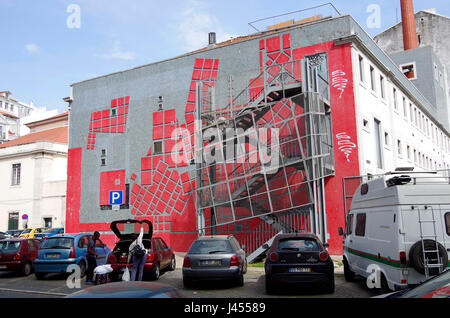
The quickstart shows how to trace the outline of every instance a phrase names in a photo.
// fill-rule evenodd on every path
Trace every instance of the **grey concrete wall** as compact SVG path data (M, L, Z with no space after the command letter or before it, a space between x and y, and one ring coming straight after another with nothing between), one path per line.
M114 219L121 219L130 217L130 210L111 211L99 209L100 172L126 169L128 178L132 173L140 174L140 159L145 156L152 145L152 113L158 110L158 96L164 96L164 109L176 109L180 124L185 122L184 115L195 58L211 58L220 59L216 96L218 96L217 107L225 107L229 91L228 76L233 75L233 91L235 96L249 84L249 80L260 74L259 55L259 40L287 32L283 31L225 46L210 49L194 54L190 54L89 80L73 84L73 99L70 123L69 148L83 148L82 170L81 213L80 223L98 223L109 222ZM95 150L91 151L86 150L91 112L108 109L111 99L130 95L130 102L126 134L97 133ZM304 47L351 35L351 17L345 16L335 19L307 26L290 29L291 39L291 47ZM102 167L100 163L101 149L107 149L107 166ZM180 169L182 173L190 168Z
M450 101L450 84L449 80L450 62L450 18L438 14L434 14L426 11L420 11L415 14L416 28L420 40L419 47L432 47L438 59L442 64L442 68L446 81L446 102ZM378 46L388 53L396 57L396 53L404 51L403 43L402 24L400 23L374 37L374 39ZM450 125L449 111L439 113L439 118L444 119L446 128L449 129ZM437 103L442 102L442 98L436 95ZM421 89L425 96L430 93Z

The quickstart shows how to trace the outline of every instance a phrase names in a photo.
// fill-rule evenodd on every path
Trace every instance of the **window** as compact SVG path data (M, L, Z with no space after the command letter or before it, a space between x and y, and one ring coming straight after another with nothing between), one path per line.
M155 154L162 154L163 152L163 143L159 141L154 143L154 148Z
M386 132L384 134L384 142L385 146L389 146L390 145L389 138L389 134L390 133Z
M375 70L371 65L370 68L370 76L371 84L371 88L374 92L376 90L375 81Z
M107 160L106 162L106 158L101 158L101 166L106 166Z
M11 212L9 213L8 222L8 230L17 230L19 225L19 212Z
M353 220L354 216L353 214L349 214L347 217L347 226L346 233L349 235L353 233Z
M51 228L52 226L52 217L45 217L47 218L43 218L44 223L44 227Z
M365 236L366 218L366 214L364 213L359 213L361 214L357 214L356 221L355 235L358 236Z
M417 163L417 152L418 151L414 150L414 163Z
M360 77L360 81L363 82L365 81L364 72L364 61L362 56L359 56L359 67Z
M400 68L403 73L408 79L412 80L417 79L416 65L415 62L413 63L411 63L400 65Z
M21 164L13 164L12 167L12 181L11 185L16 186L16 185L20 185L21 169Z
M398 155L401 156L402 154L402 145L400 140L397 140L397 145Z
M414 116L412 104L410 102L409 106L410 110L410 122L413 123L414 119L413 115Z
M380 169L384 168L383 167L382 158L381 139L381 122L376 119L374 119L374 131L375 139L377 166Z
M408 111L407 110L406 99L407 98L403 97L403 112L405 119L407 119L407 115Z
M408 160L411 160L411 150L409 145L407 145L407 156Z
M385 99L385 82L384 84L385 80L384 77L380 75L380 90L381 98L384 99Z
M394 110L398 110L397 94L397 92L396 88L393 88L393 102Z

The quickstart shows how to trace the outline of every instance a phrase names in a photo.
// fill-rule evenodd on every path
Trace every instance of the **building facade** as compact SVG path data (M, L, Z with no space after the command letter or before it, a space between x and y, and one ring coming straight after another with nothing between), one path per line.
M30 124L31 133L0 145L0 170L5 175L0 181L0 231L43 226L50 227L63 227L65 223L66 197L67 156L68 128L68 113L56 117ZM49 128L49 124L57 126Z
M262 245L281 232L313 231L329 244L331 254L342 254L342 240L337 229L345 223L346 196L344 192L344 178L394 170L398 167L413 166L419 171L449 168L449 133L438 119L427 110L433 106L350 15L322 19L239 38L175 58L73 84L71 100L66 225L68 232L101 230L105 243L112 244L115 239L108 226L113 220L133 218L152 220L156 234L162 236L177 251L185 251L199 234L232 233L246 247L249 255L257 256ZM205 154L217 155L224 154L222 160L210 161ZM275 160L276 166L267 167Z

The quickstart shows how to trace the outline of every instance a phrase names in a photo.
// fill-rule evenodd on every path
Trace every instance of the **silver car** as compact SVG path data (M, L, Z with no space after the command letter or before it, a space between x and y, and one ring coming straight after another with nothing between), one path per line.
M234 280L238 286L244 286L244 275L247 269L246 253L236 239L233 235L215 235L201 237L195 240L192 244L187 254L184 259L183 268L183 283L186 288L192 287L193 280Z

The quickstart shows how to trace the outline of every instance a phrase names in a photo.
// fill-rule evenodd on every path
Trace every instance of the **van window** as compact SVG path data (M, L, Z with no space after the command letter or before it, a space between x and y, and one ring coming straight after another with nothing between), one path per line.
M349 214L347 217L347 226L346 233L349 235L353 233L353 222L354 216L353 214Z
M364 213L360 214L357 214L356 221L355 235L358 236L365 236L366 218L366 214Z
M445 215L446 231L448 236L450 236L450 212L447 212Z

